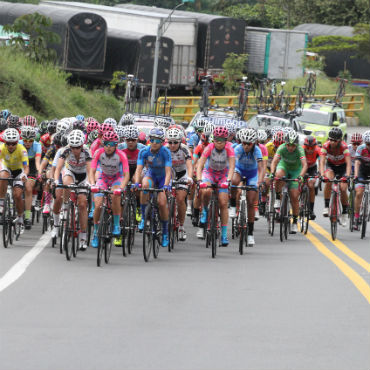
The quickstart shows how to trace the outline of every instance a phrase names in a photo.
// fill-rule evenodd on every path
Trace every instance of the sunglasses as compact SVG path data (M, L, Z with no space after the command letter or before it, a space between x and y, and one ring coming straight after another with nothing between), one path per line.
M213 139L215 140L213 141L221 143L222 142L226 142L226 140L228 139L224 138L217 137Z
M117 144L116 142L110 141L104 141L103 144L105 146L115 147Z
M176 145L180 143L177 141L172 141L170 142L169 140L168 144L171 145Z
M133 142L137 140L138 139L134 139L130 138L131 139L126 139L127 142Z
M19 143L15 142L16 143L10 142L6 142L5 144L8 146L15 146Z
M249 146L253 144L252 142L243 142L242 145L247 146Z
M340 140L337 140L329 138L329 141L332 142L337 142Z
M77 150L83 149L82 148L82 146L77 146L79 147L71 147L72 150L76 149Z
M353 146L359 146L361 144L359 143L352 143Z
M296 146L296 144L292 143L288 143L285 145L292 147L292 146Z
M161 139L157 139L151 138L150 141L150 143L154 143L158 144L162 143L162 140Z
M23 139L23 142L26 143L30 143L34 142L34 139Z

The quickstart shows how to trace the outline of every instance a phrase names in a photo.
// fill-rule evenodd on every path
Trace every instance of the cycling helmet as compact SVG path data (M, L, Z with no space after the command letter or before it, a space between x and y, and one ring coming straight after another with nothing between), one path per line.
M98 138L98 134L99 134L97 130L94 130L90 132L88 136L88 143L91 144Z
M145 132L140 132L138 138L139 141L145 143L147 139L146 136Z
M84 115L80 114L78 116L77 114L75 118L79 121L84 121L85 119Z
M0 116L1 117L5 119L6 121L7 119L11 114L11 112L9 110L5 109L1 111Z
M277 131L273 136L273 143L275 147L279 147L280 145L284 143L284 135L283 131Z
M64 147L68 145L68 141L69 135L64 133L60 133L61 137L61 143L62 145L60 146ZM60 134L55 134L58 135Z
M289 131L285 136L285 142L289 144L293 144L297 145L299 141L299 137L296 131L292 130L294 131Z
M260 130L257 130L257 140L260 142L264 142L266 141L268 137L266 131L262 129L258 129Z
M317 142L315 137L311 135L307 136L306 136L304 140L304 145L309 147L313 147L317 145Z
M46 120L42 121L39 125L39 132L41 136L47 133L48 131L47 132L48 123L50 123Z
M195 121L193 125L195 130L198 131L203 131L205 126L209 121L207 119L203 118L200 118L196 120Z
M47 130L50 135L54 134L55 132L56 134L56 130L58 121L56 118L48 122Z
M329 131L328 138L330 139L337 140L341 140L343 135L342 130L338 127L334 127Z
M213 132L215 127L213 123L209 122L207 122L204 127L203 134L206 136L210 136Z
M101 124L99 128L99 133L103 135L105 132L112 131L113 129L112 125L110 123L106 122L105 122Z
M216 127L213 132L213 136L216 137L228 138L229 134L229 133L226 127L224 127L218 126L220 127Z
M154 126L159 127L167 128L169 127L171 122L168 120L164 118L160 117L156 117L154 121Z
M35 127L37 125L37 121L35 117L31 115L28 115L23 118L23 126L31 126Z
M71 127L70 122L66 119L62 119L57 123L56 128L56 133L62 133L62 134L66 132Z
M3 133L3 138L4 142L13 142L11 143L17 142L19 141L20 137L18 130L14 128L7 128Z
M226 122L225 126L227 129L229 133L229 137L231 135L235 135L236 131L236 126L234 122Z
M286 135L291 132L295 130L294 129L290 127L283 127L282 130L284 133Z
M86 128L84 122L80 120L77 120L73 123L72 128L73 126L73 130L79 130L84 132Z
M241 141L242 142L255 143L257 140L258 136L256 130L255 130L251 128L246 128L239 131L239 138Z
M271 133L273 137L275 133L281 131L282 131L282 127L280 126L273 126L271 129Z
M126 128L122 126L117 126L115 129L116 132L119 138L119 142L123 142L125 138L125 132Z
M177 128L171 128L166 131L166 139L169 140L176 140L181 141L183 137L183 131Z
M109 123L114 129L117 125L117 123L115 119L113 118L106 118L103 123Z
M72 130L68 136L68 143L70 147L79 147L83 145L85 141L85 137L84 133L80 130Z
M155 127L150 130L149 135L150 138L158 138L164 141L165 137L165 132L163 128L161 127Z
M88 122L87 127L87 132L88 134L95 130L99 130L99 126L100 126L99 122L98 122L95 120L90 120L90 122Z
M8 122L9 128L16 128L16 129L20 128L21 124L19 117L20 116L14 115L10 115L7 120Z
M370 143L370 130L367 131L362 134L363 143L368 144L366 143Z
M132 125L134 122L135 118L133 114L129 113L125 114L122 118L121 121L120 121L122 125Z
M34 127L30 126L22 126L21 129L21 135L23 139L29 139L27 140L34 139L35 139L36 135L36 129Z
M0 132L2 132L8 128L8 124L5 118L0 118Z
M119 140L119 138L117 134L113 129L112 131L108 131L104 133L102 139L104 140L102 141L107 141L114 142L118 144Z
M267 134L267 139L268 139L272 138L273 134L272 136L271 129L269 128L265 128L266 136Z
M362 134L360 133L355 133L351 135L351 137L350 142L353 143L357 144L361 144L363 140Z
M86 120L87 123L89 123L93 121L99 122L93 117L88 117Z
M129 125L124 128L124 135L125 139L138 139L139 137L139 131L137 127L133 125Z

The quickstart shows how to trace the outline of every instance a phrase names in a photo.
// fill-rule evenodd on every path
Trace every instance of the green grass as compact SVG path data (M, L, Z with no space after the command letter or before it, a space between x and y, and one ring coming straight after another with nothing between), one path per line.
M69 85L67 81L69 75L57 68L51 65L42 65L28 61L23 55L12 52L7 47L0 47L0 108L3 109L7 108L15 114L22 116L30 114L35 116L40 121L46 119L58 118L80 114L87 116L93 116L99 120L103 120L108 117L113 117L118 120L121 116L120 102L110 93L106 93L98 91L88 91L83 88Z

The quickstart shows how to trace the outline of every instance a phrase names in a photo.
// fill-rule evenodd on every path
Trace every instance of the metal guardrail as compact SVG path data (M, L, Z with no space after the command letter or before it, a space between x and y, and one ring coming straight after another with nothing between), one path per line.
M199 110L199 100L202 98L198 96L194 97L181 96L179 97L167 97L167 100L163 97L159 97L157 103L156 114L170 115L177 121L190 121ZM342 106L348 117L353 117L355 112L362 111L364 108L364 94L355 93L357 94L346 94L342 102ZM216 106L219 108L232 108L237 109L238 105L238 96L209 96L209 102L211 106ZM257 98L254 96L249 96L248 99L247 110L244 117L245 121L257 113ZM315 95L312 99L318 101L335 100L335 94L325 94L321 95ZM296 96L290 96L290 110L294 110L295 104ZM312 101L311 99L306 102Z

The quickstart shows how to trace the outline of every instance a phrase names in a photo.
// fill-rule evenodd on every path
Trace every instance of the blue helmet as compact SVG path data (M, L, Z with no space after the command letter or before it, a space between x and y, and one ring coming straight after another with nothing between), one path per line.
M165 132L163 128L161 127L155 127L150 130L149 135L150 138L158 138L164 141L165 139Z
M6 121L7 119L11 114L11 112L7 109L5 109L1 111L1 117L5 119Z
M85 119L84 115L80 114L76 116L76 119L79 121L84 121Z

